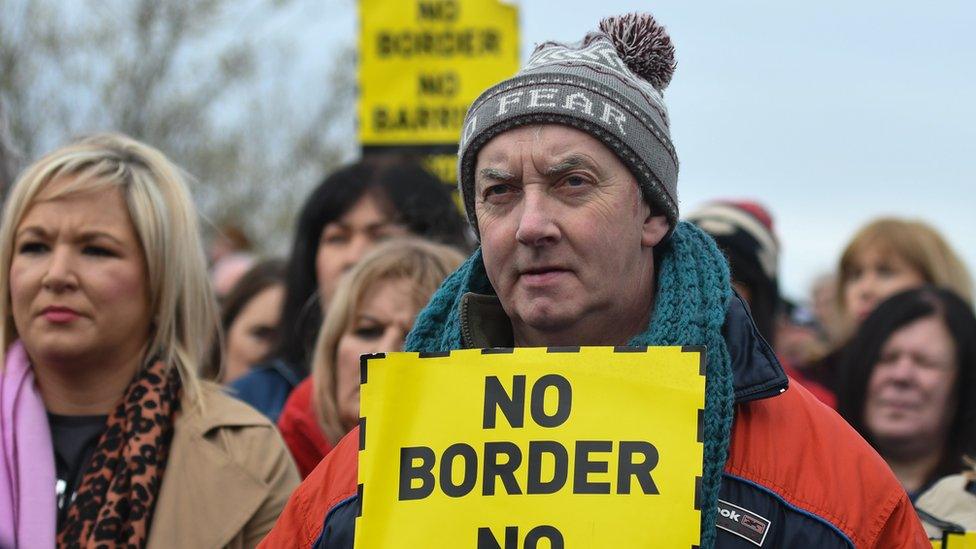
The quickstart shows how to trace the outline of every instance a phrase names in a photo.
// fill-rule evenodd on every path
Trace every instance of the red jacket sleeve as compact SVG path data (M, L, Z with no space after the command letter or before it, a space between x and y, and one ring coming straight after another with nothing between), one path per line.
M326 515L334 506L357 493L358 481L358 466L359 432L358 426L343 438L335 448L311 473L296 490L292 495L274 527L258 547L262 549L310 548L320 534Z
M333 447L326 438L319 425L313 407L312 391L313 385L310 377L299 384L293 391L286 402L278 421L278 426L284 440L296 463L302 478L306 478Z
M913 505L906 494L901 499L889 515L887 520L881 530L874 545L877 549L895 548L930 549L932 545L925 532Z
M931 548L922 526L907 495L883 459L837 414L800 385L791 382L789 390L777 397L738 405L726 469L728 473L768 488L794 507L821 518L845 534L858 549Z

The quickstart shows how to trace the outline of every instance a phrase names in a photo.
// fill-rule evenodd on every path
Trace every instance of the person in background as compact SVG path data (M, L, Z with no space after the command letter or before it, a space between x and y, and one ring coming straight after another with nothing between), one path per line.
M840 316L838 308L838 278L835 272L819 275L810 286L810 304L816 325L820 332L820 340L826 347L831 348L837 345L838 341L842 339ZM820 356L826 353L821 352Z
M818 383L807 379L787 361L778 348L778 322L782 313L778 281L779 243L774 231L772 217L764 207L756 202L740 201L717 201L705 205L686 216L686 220L698 226L714 239L729 261L732 286L748 305L757 328L763 337L777 352L780 361L788 375L801 383L824 403L833 406L835 402L834 396Z
M252 547L269 530L300 478L275 427L257 412L201 381L197 375L218 329L217 307L208 280L195 209L179 169L157 150L122 135L106 134L80 140L46 155L26 170L8 197L0 227L0 362L0 462L0 547Z
M756 202L740 201L715 201L687 214L686 220L698 226L714 239L728 259L731 272L733 288L748 304L757 328L769 344L775 345L775 320L780 302L778 280L779 243L774 233L772 217L764 207Z
M866 318L845 350L840 363L843 389L838 395L839 412L882 456L913 499L939 478L962 471L964 455L976 455L976 318L970 305L950 290L926 286L896 294L882 303Z
M840 259L838 268L837 303L840 326L834 329L840 334L839 344L820 360L803 370L807 375L837 394L842 390L841 381L843 374L839 369L839 362L845 345L861 323L881 301L901 291L929 284L950 289L968 303L973 304L973 282L967 269L956 253L936 230L925 222L893 218L879 218L859 230L845 249Z
M311 376L298 385L287 401L278 422L279 428L304 478L349 430L359 423L360 355L400 350L417 314L447 275L457 268L464 258L456 249L415 238L398 238L378 246L342 279L331 301L314 350Z
M209 248L209 258L211 266L211 281L218 300L222 300L254 263L253 247L251 242L242 228L233 224L224 224L218 228Z
M208 258L211 265L215 264L226 257L239 253L250 253L253 249L253 245L243 228L238 225L231 223L224 223L218 227L208 249Z
M230 383L247 373L253 365L263 361L276 343L284 293L285 265L283 260L273 259L259 262L246 273L231 290L221 304L221 323L223 334L222 346L215 344L211 359L203 377L225 384Z
M957 254L933 227L920 221L891 218L881 218L870 223L858 232L842 254L838 270L839 283L837 293L839 309L847 328L852 332L882 300L900 291L929 284L950 289L968 303L973 303L973 281L968 270Z
M343 273L347 272L371 249L386 239L411 234L463 249L469 248L464 223L447 187L416 163L400 157L367 158L344 167L329 175L309 196L298 218L294 241L286 272L286 287L278 343L270 358L230 385L232 393L276 421L291 390L308 375L309 357L325 311Z
M969 532L976 531L976 460L967 457L966 466L960 474L950 475L936 482L931 488L920 495L915 501L916 509L930 538L940 539L944 531Z
M255 257L248 253L238 253L222 258L213 268L211 274L211 279L215 295L219 301L223 301L233 288L240 280L253 266L256 260Z
M836 407L836 396L825 387L807 376L804 367L825 354L827 347L822 337L822 333L812 313L805 306L794 303L784 298L776 322L776 341L775 348L777 355L792 378L801 383L818 397L822 402L832 407Z

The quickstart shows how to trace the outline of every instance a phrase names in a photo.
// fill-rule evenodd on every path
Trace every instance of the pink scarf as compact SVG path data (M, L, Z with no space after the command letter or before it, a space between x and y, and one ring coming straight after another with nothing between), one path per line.
M46 412L25 350L20 342L15 342L7 352L6 362L0 374L0 548L51 548L55 546L56 525L55 470L53 449Z

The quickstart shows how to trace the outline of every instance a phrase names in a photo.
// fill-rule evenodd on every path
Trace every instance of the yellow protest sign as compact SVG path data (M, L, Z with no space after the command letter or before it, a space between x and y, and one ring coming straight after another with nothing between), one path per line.
M943 549L976 549L976 532L945 532L940 547ZM934 541L932 547L936 547Z
M441 547L484 549L590 547L692 547L699 543L701 513L696 500L704 461L701 426L705 387L703 347L629 348L587 347L465 350L434 354L396 353L364 357L362 366L359 480L361 487L361 516L356 520L356 548Z
M364 148L380 146L442 146L444 152L455 152L467 106L485 89L516 72L518 68L518 24L516 7L498 0L360 0L359 73L359 138Z

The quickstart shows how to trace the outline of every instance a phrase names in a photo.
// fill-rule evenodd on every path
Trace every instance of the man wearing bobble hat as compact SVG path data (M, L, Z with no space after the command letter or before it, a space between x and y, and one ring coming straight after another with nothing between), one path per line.
M665 31L649 14L607 18L578 44L542 43L519 73L483 92L466 114L459 151L459 190L481 246L444 284L417 319L405 346L410 352L469 348L580 345L705 345L707 352L701 547L925 547L928 543L909 500L881 459L839 417L788 378L755 327L743 302L731 289L727 262L710 238L694 226L678 221L677 156L669 134L670 122L662 94L675 68L673 45ZM349 434L297 490L264 547L352 547L356 515L358 432Z

